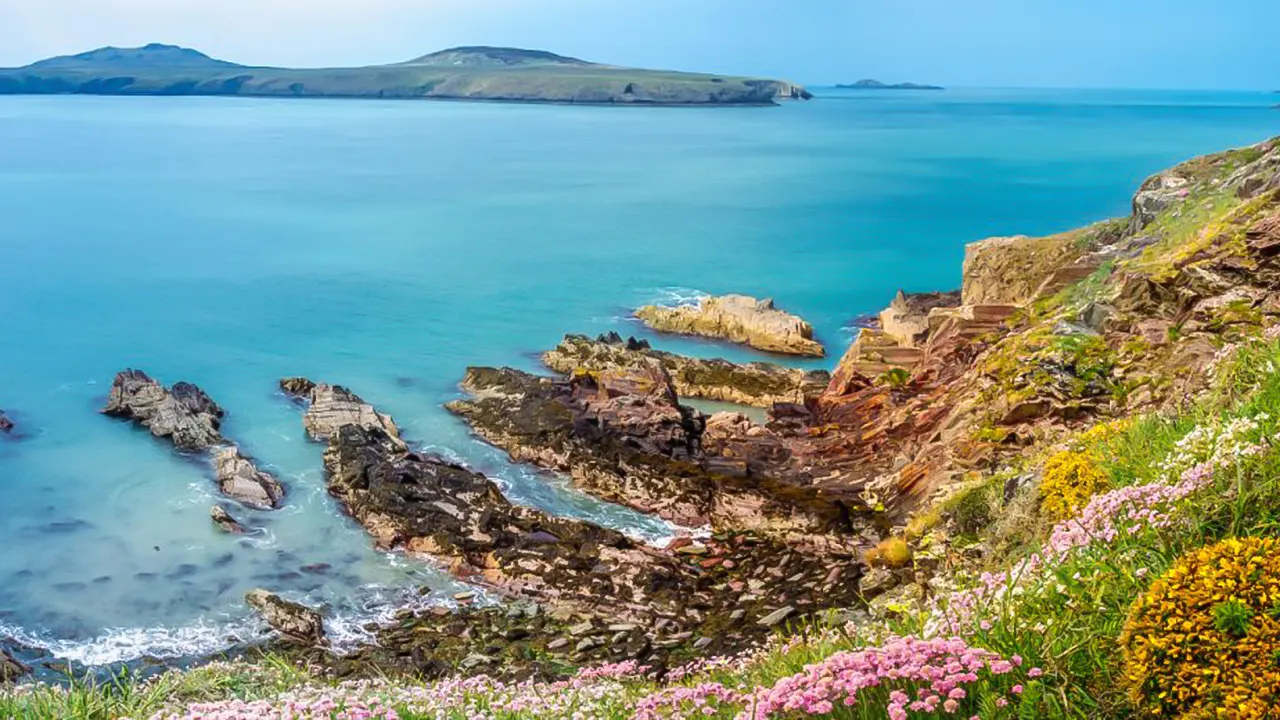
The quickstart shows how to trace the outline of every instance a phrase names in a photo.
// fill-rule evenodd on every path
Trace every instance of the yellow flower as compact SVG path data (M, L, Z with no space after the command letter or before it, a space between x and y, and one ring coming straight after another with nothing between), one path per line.
M1043 512L1052 520L1062 520L1072 517L1082 509L1095 494L1108 488L1110 484L1109 476L1099 467L1091 455L1073 450L1066 450L1058 453L1049 458L1045 465L1040 487Z
M1280 541L1269 538L1232 538L1184 555L1134 603L1120 639L1132 699L1148 717L1219 718L1230 720L1280 719L1280 603Z

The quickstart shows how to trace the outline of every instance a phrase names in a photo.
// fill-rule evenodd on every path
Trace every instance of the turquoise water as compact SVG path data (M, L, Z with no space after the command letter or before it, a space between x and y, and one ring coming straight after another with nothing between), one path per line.
M319 446L305 442L298 409L274 392L277 377L298 374L347 385L396 416L410 438L495 476L521 502L610 524L651 540L672 532L665 524L576 495L555 480L508 464L441 409L468 364L537 365L533 357L567 332L641 332L624 317L637 304L704 291L769 295L812 321L836 358L848 342L847 321L882 306L895 291L956 287L963 243L993 234L1046 233L1127 212L1130 193L1143 177L1184 157L1280 135L1280 114L1267 94L1005 91L886 93L823 91L818 101L772 109L629 109L416 102L50 97L0 99L0 394L26 437L0 441L0 632L49 647L59 656L92 663L211 651L258 632L240 601L245 590L262 585L331 608L343 637L425 584L446 598L452 586L441 574L414 560L379 554L324 493ZM166 382L195 381L230 411L226 432L285 479L289 505L275 514L238 511L265 533L243 540L216 534L206 517L215 496L204 464L178 457L142 432L96 414L116 370L138 366ZM659 348L753 360L747 351L662 337ZM321 575L300 571L319 562L332 566Z

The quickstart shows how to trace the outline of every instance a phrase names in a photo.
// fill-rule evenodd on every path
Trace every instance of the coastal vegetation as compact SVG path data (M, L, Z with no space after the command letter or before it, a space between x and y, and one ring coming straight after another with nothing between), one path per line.
M411 550L508 597L505 605L403 615L370 646L341 659L314 640L249 652L237 660L151 674L0 689L0 718L404 718L412 720L620 719L1125 718L1156 717L1250 719L1280 718L1280 294L1280 139L1252 147L1197 159L1154 176L1138 189L1132 217L1045 239L999 238L970 246L961 294L897 300L842 358L824 391L773 405L765 426L729 412L708 416L680 404L671 360L635 340L568 338L549 360L558 374L548 377L509 368L470 368L451 410L516 460L567 474L581 490L679 522L710 527L708 535L647 549L611 530L513 505L484 475L411 448L392 419L348 389L299 378L281 380L281 390L307 408L303 426L324 449L329 491L381 548ZM148 386L147 400L183 417L208 417L205 395ZM755 393L763 370L683 378ZM162 393L203 400L191 408Z

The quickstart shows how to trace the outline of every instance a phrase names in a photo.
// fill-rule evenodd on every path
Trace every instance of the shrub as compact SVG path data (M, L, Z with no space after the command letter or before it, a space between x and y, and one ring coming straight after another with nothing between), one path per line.
M1163 717L1208 716L1240 720L1268 717L1280 701L1280 666L1275 663L1280 646L1280 622L1275 611L1280 592L1280 542L1270 538L1231 538L1184 555L1134 603L1120 639L1125 661L1125 673L1135 703L1148 712Z
M906 387L910 382L912 378L911 373L902 368L893 368L881 374L878 379L880 383L893 389L901 389Z
M882 541L874 548L867 551L865 558L869 565L881 565L891 568L898 568L903 567L910 563L912 556L910 548L905 540L900 537L891 537Z
M1053 520L1064 520L1071 517L1084 507L1094 495L1109 488L1110 483L1109 476L1101 469L1090 455L1076 450L1065 450L1054 455L1046 462L1040 487L1043 512Z

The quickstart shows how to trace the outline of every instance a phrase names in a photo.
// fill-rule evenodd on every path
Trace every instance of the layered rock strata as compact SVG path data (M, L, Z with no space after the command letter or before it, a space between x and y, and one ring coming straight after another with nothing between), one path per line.
M245 599L248 605L258 612L265 622L289 641L309 645L327 645L323 617L319 611L285 599L274 593L261 589L256 589L247 593Z
M618 372L642 368L651 360L657 360L669 374L675 391L682 397L693 397L763 407L784 403L802 404L821 393L830 380L829 372L788 368L776 364L758 362L739 364L720 359L700 359L654 350L647 341L630 338L625 340L615 332L593 339L580 335L567 335L557 347L543 355L543 362L551 369L566 375L582 372Z

